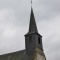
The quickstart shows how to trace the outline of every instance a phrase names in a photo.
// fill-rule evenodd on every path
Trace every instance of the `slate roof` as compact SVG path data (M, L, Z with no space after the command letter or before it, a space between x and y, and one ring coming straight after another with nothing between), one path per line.
M30 19L29 30L27 34L26 35L33 33L38 33L38 32L36 24L34 15L32 7L31 8L31 12Z
M35 19L32 7L31 9L31 13L30 20L29 31L30 32L38 32Z
M7 54L1 55L0 56L0 60L32 60L31 56L27 55L26 56L26 51L24 50L20 51Z

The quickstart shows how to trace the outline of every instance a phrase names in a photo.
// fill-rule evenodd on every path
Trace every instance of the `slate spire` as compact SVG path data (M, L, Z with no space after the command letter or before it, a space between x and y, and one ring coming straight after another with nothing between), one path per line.
M38 32L35 19L32 6L32 0L31 1L31 11L30 18L29 29L28 33L26 35L34 33L38 33Z
M38 32L36 24L34 15L32 7L31 6L31 10L30 21L29 28L29 32L27 33L37 33Z

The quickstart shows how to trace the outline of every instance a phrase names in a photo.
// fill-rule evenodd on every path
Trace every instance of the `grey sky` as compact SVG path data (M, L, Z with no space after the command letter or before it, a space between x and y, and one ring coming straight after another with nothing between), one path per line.
M25 48L25 41L24 36L28 31L29 22L30 18L31 5L30 0L0 0L0 54L3 54L12 52L21 50ZM33 0L33 8L36 21L39 33L43 36L43 44L45 55L46 53L47 60L59 60L60 58L60 0Z

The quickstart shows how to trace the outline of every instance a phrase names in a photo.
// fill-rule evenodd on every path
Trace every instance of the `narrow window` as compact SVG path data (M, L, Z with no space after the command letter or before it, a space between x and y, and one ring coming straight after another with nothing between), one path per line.
M32 36L29 36L29 42L33 41L32 40Z
M40 37L38 37L38 41L39 45L41 42L40 41Z

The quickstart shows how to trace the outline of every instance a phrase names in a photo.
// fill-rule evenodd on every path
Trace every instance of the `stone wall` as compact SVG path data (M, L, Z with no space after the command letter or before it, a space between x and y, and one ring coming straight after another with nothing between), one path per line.
M46 60L45 57L39 54L37 54L34 60Z
M34 57L33 55L34 59L32 60L46 60L46 58L44 53L41 49L37 48L35 50Z

